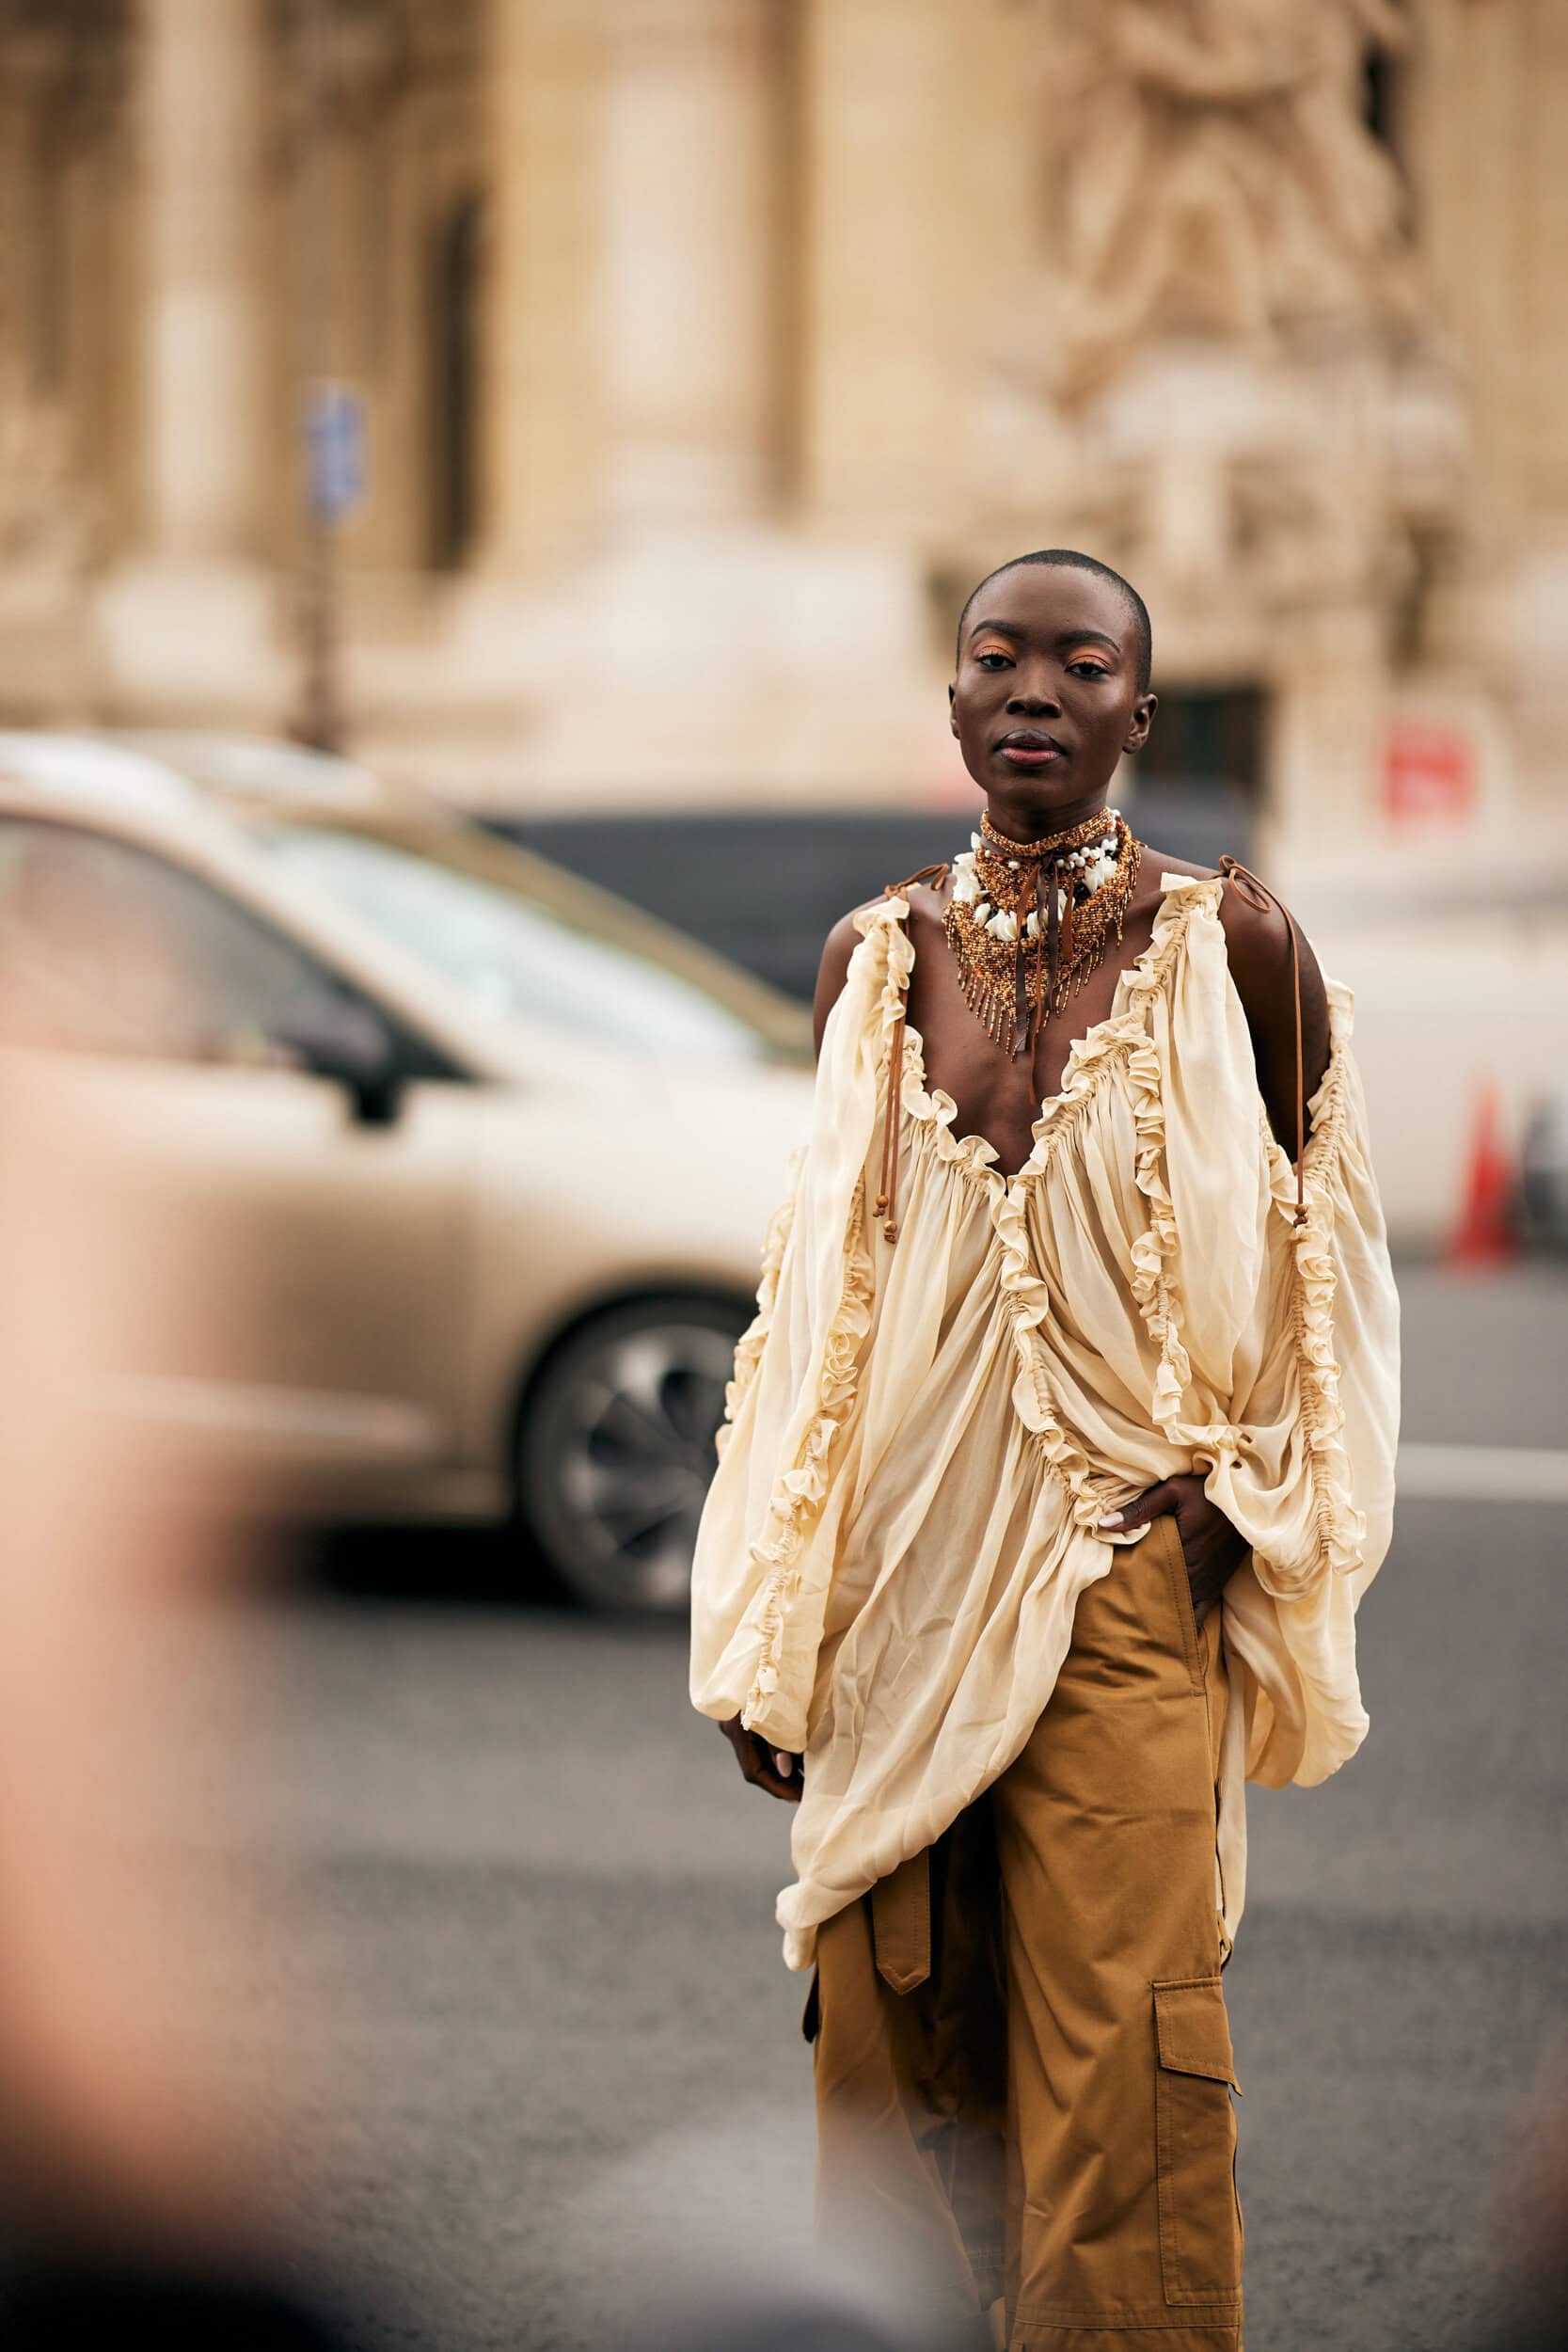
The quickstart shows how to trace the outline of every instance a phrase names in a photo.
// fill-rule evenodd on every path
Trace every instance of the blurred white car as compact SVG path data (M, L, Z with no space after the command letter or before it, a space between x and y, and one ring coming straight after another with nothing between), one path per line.
M499 1518L518 1507L556 1571L583 1597L610 1605L680 1606L735 1337L749 1316L762 1230L809 1115L808 1025L802 1009L646 917L431 803L384 787L360 769L285 747L188 736L135 739L0 734L0 1041L8 1055L42 1056L94 1097L125 1168L190 1238L204 1308L198 1340L173 1324L159 1359L135 1368L135 1409L180 1431L182 1443L255 1464L279 1513L321 1518Z

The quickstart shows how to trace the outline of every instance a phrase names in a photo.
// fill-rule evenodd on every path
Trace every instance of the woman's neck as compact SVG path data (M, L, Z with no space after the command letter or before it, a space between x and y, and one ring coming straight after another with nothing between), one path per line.
M999 806L995 798L988 799L989 822L997 834L1013 843L1025 844L1053 837L1067 833L1106 808L1108 787L1104 787L1067 803Z

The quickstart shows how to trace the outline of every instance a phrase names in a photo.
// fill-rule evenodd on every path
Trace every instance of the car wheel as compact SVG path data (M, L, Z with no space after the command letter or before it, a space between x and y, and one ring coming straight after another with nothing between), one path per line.
M572 1594L594 1607L675 1611L687 1606L698 1518L715 1466L714 1447L736 1339L748 1321L747 1308L712 1298L675 1295L637 1301L598 1315L570 1335L551 1355L531 1387L518 1430L517 1499L521 1513L550 1567Z

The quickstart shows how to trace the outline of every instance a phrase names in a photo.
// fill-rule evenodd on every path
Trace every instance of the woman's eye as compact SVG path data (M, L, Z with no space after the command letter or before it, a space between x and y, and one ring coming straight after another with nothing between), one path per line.
M1085 659L1068 664L1070 674L1090 677L1102 677L1109 675L1108 665L1089 659Z
M980 653L975 657L977 665L984 669L995 666L1007 666L1008 657L1000 651L989 650Z

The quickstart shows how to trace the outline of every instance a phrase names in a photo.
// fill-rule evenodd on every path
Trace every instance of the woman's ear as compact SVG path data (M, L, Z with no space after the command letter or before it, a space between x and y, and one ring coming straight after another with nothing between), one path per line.
M1131 723L1122 748L1125 754L1136 754L1147 741L1152 721L1158 707L1158 697L1151 692L1139 697L1134 705Z
M956 713L956 681L949 684L948 690L950 732L956 739L959 733Z

